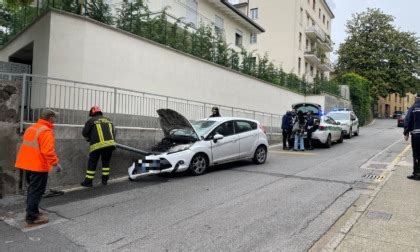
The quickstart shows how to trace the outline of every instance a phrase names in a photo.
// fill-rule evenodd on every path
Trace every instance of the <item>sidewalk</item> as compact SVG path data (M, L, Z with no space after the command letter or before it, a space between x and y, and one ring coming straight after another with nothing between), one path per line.
M376 196L336 249L337 251L420 251L420 181L407 180L406 176L412 174L412 154L409 150L405 156L396 165L394 171L389 179Z

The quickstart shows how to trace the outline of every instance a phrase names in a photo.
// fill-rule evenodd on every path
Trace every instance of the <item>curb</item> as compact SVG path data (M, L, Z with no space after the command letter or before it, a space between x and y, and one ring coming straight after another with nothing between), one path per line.
M362 216L366 211L376 197L383 187L387 182L395 171L394 167L398 164L401 160L411 148L411 145L407 145L403 151L398 154L396 158L392 161L390 165L389 164L390 169L382 172L381 175L388 174L383 182L382 181L369 197L367 201L361 206L351 215L349 219L336 235L334 235L324 248L323 247L322 251L335 251L351 230L356 223Z

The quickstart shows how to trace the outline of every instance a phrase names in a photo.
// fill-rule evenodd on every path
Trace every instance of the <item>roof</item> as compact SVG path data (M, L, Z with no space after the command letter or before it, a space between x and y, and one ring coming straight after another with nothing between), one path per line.
M327 0L324 0L320 1L324 4L327 10L333 19L334 17L335 19L335 16L330 7L326 1Z
M207 0L217 6L220 9L232 17L239 22L240 22L249 28L252 32L257 33L262 33L266 30L250 18L244 13L237 9L234 5L230 4L227 0Z

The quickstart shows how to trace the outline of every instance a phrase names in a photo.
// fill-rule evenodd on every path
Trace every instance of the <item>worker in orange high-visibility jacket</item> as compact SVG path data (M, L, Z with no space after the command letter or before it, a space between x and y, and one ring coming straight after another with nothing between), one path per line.
M47 109L42 112L40 119L26 130L23 136L23 141L20 146L15 165L15 167L26 171L26 180L28 184L26 216L26 223L29 225L38 225L48 223L48 218L46 215L39 212L39 204L42 196L46 189L48 174L55 165L58 172L61 168L55 149L55 142L53 130L54 126L53 125L58 113L50 109Z

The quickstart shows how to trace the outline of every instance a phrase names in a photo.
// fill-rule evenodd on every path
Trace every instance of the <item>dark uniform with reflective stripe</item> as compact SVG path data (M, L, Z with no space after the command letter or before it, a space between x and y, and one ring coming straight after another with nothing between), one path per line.
M414 160L413 169L413 174L416 179L420 179L420 99L418 96L413 106L409 110L405 119L404 126L404 135L411 133L411 140L413 155L413 162Z
M88 168L86 173L85 182L91 184L94 178L97 165L100 157L102 160L102 182L106 184L109 177L110 171L110 164L112 153L115 149L116 142L114 137L115 135L115 131L111 120L101 115L96 115L86 122L82 135L90 144L90 152L88 164Z

